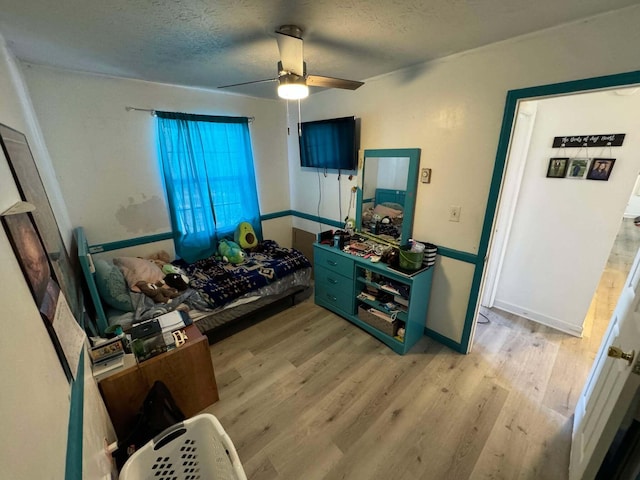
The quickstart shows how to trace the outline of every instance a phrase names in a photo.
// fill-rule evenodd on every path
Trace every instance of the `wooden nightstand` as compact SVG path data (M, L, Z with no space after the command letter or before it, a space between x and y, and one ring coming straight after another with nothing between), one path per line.
M127 359L123 368L106 373L99 381L98 385L118 437L122 439L130 430L147 393L155 381L159 380L165 383L179 407L187 418L192 416L219 400L217 387L207 339L193 324L185 328L188 339L184 345L137 364L131 355Z

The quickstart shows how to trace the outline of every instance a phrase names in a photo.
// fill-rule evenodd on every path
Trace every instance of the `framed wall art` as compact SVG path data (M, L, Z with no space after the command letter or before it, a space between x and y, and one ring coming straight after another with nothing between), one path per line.
M19 214L2 216L4 227L22 271L36 303L40 307L45 299L48 283L52 274L49 260L39 235L33 223L31 213L21 213Z
M589 169L586 178L590 180L595 180L608 181L610 175L614 165L616 159L608 158L594 158L592 161Z
M551 178L564 178L566 175L568 166L569 158L567 157L556 157L550 159L549 162L546 177Z
M589 158L571 158L569 161L566 178L575 179L584 179L588 171L590 160Z
M69 256L63 241L50 203L26 137L24 134L0 123L0 144L22 199L36 207L32 214L32 220L39 234L50 262L51 269L55 273L56 281L67 299L76 318L81 318L82 312L82 295L79 283L77 279L81 278L78 260Z
M72 373L60 340L54 328L54 322L58 300L61 293L41 238L35 225L31 213L20 213L16 214L3 214L2 219L3 226L32 295L61 364L68 381L72 379Z

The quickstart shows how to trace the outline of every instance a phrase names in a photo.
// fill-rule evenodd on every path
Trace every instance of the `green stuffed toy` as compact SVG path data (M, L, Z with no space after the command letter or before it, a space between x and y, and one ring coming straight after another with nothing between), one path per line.
M234 264L239 264L244 262L246 255L244 251L243 251L238 244L232 241L223 239L219 241L218 248L218 252L225 262L228 262Z
M234 240L241 248L246 249L250 249L254 247L258 244L258 240L252 227L250 223L246 222L241 222L237 227L234 233Z

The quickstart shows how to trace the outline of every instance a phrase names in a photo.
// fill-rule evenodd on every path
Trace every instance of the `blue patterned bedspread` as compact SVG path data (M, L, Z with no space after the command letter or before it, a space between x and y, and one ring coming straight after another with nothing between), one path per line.
M172 263L186 272L190 280L190 286L199 291L203 299L215 308L220 307L254 290L261 288L286 276L298 270L312 266L309 261L299 250L282 248L273 240L265 240L252 251L247 253L246 261L242 264L234 265L211 257L188 264L182 260L177 260Z

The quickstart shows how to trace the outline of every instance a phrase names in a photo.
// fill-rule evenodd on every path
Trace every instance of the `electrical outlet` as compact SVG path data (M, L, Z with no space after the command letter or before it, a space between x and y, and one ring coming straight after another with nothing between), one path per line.
M449 207L449 221L452 222L459 222L460 220L461 208L462 207L453 205Z
M421 171L421 182L424 183L430 183L431 177L431 168L423 168Z

